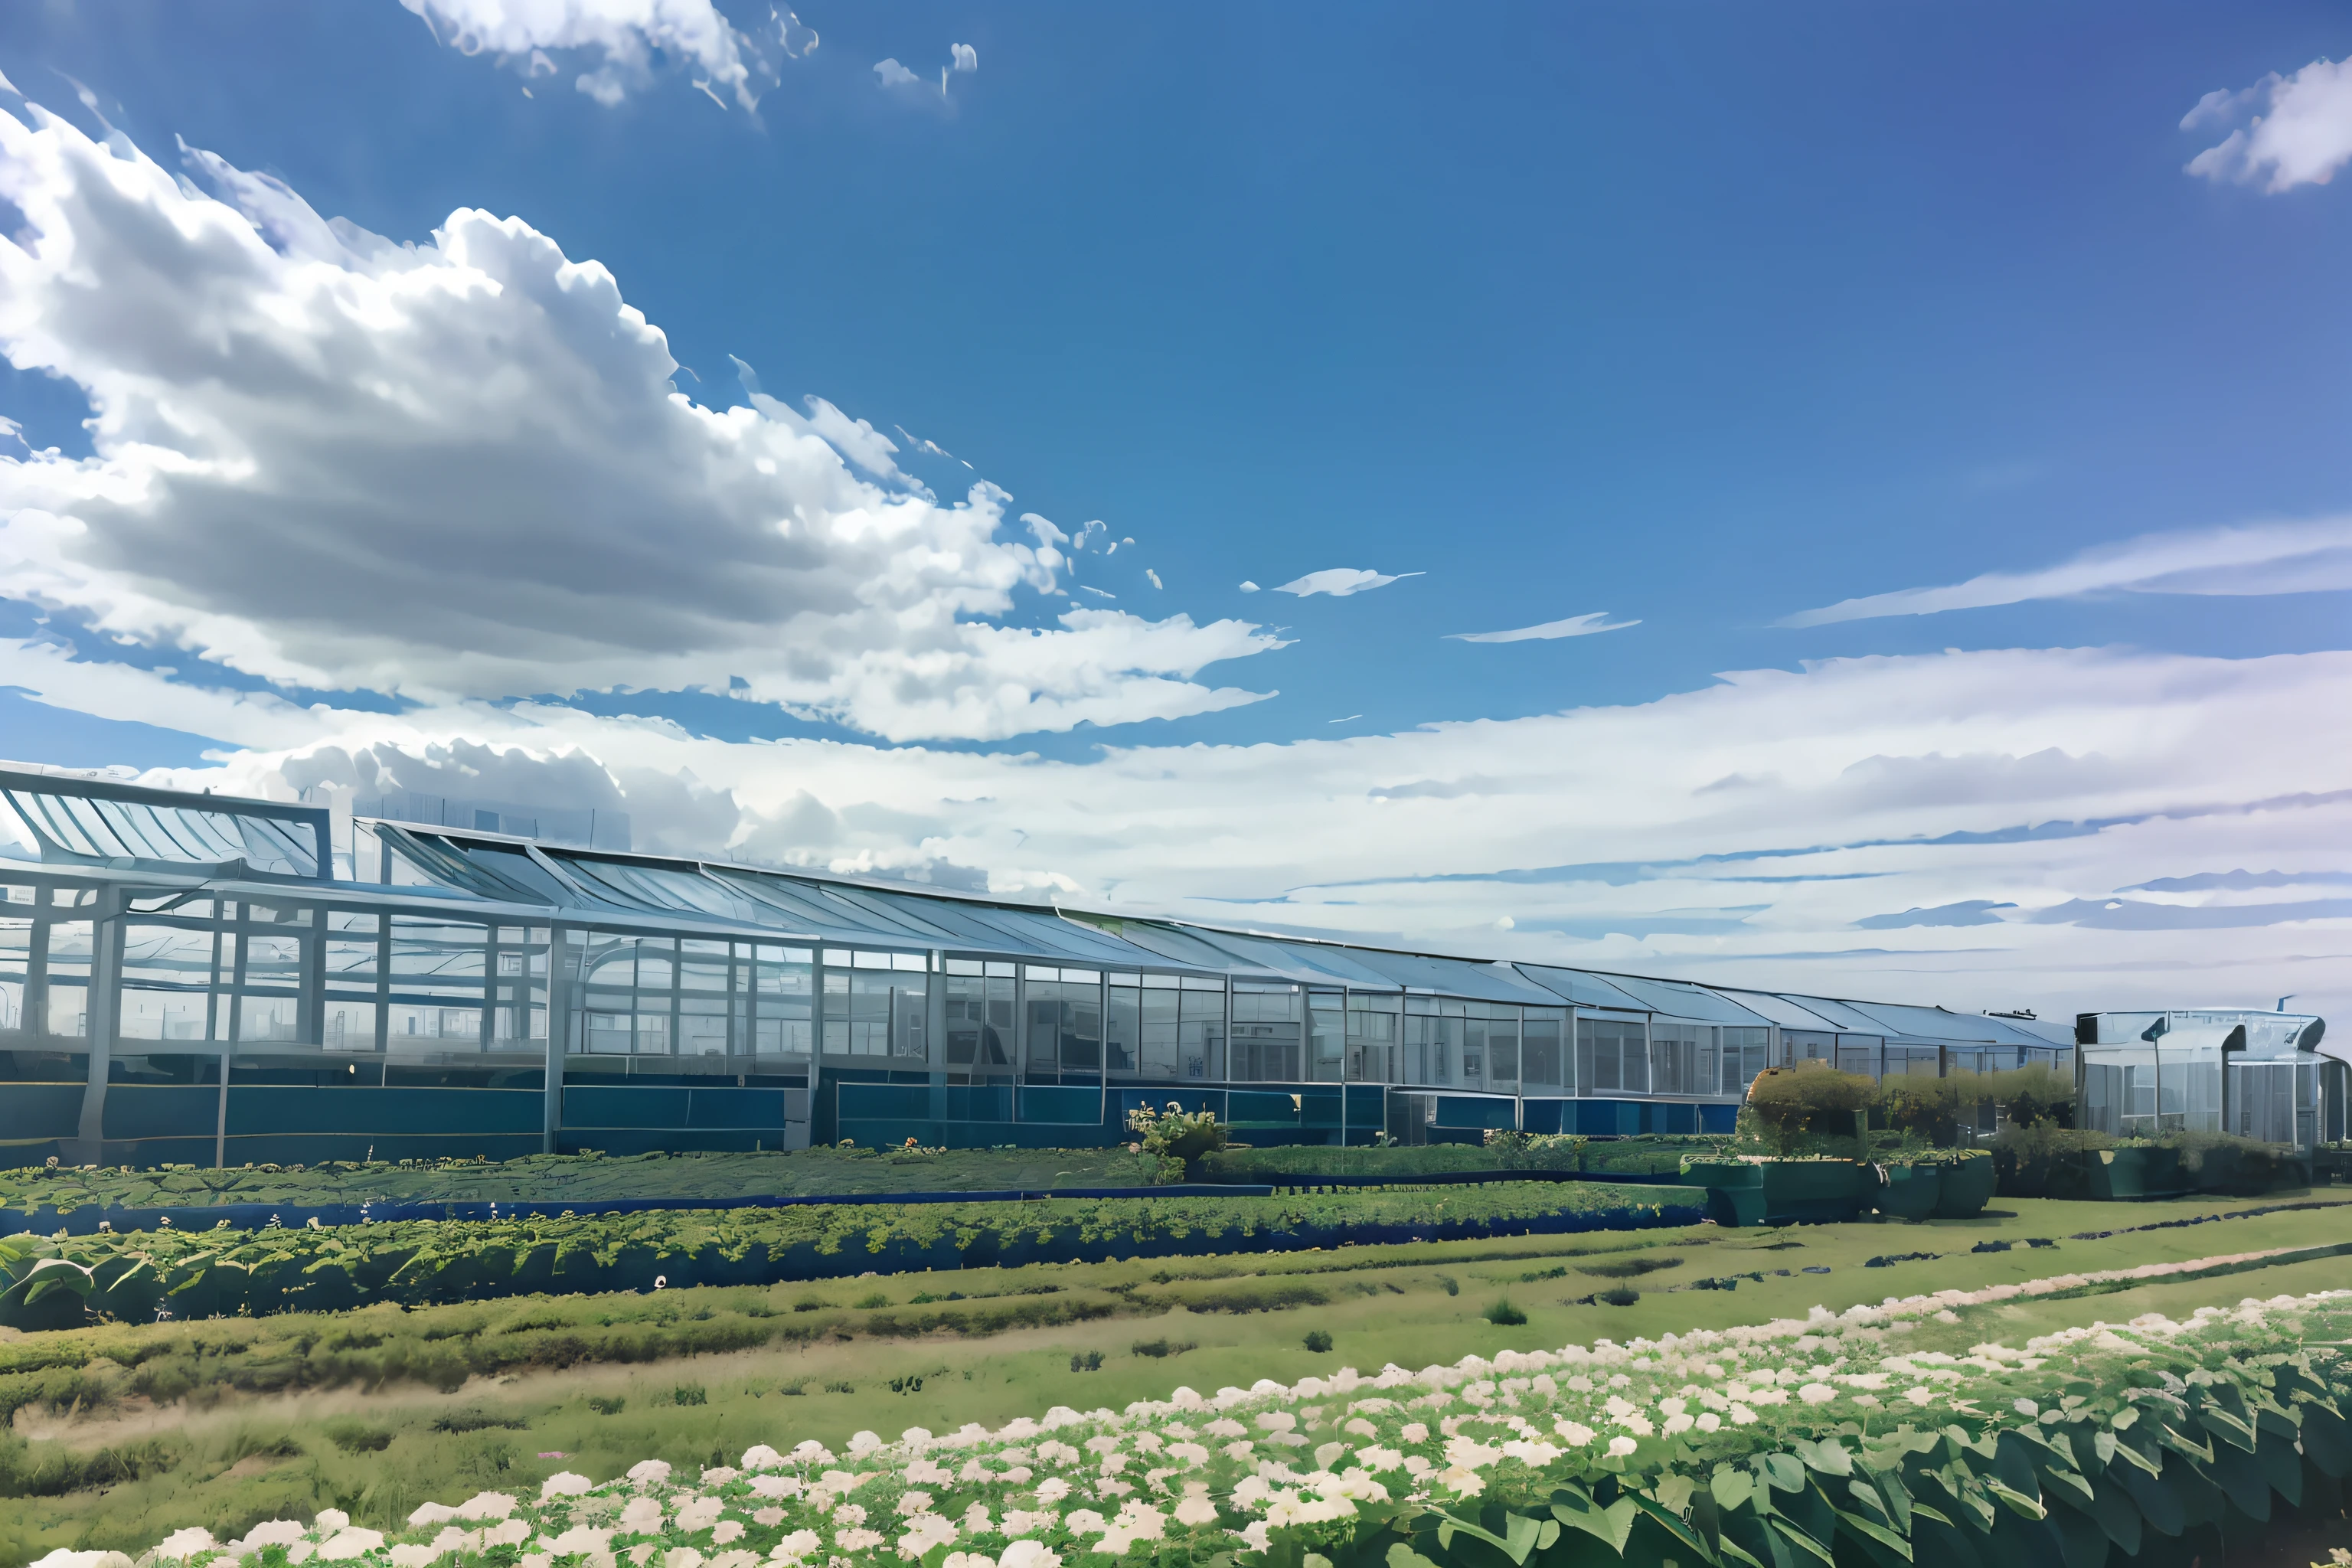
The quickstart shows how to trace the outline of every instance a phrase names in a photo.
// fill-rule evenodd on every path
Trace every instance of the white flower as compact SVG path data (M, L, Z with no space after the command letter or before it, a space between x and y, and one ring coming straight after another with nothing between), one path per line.
M1373 1445L1361 1449L1358 1457L1361 1464L1372 1473L1381 1473L1397 1468L1403 1460L1403 1456L1396 1449Z
M714 1545L726 1546L738 1540L746 1532L746 1528L739 1520L723 1520L716 1525L713 1534Z
M524 1519L509 1519L482 1532L481 1538L484 1548L523 1544L532 1534L531 1525Z
M1107 1528L1107 1521L1099 1512L1087 1509L1079 1509L1070 1513L1064 1521L1068 1530L1077 1534L1097 1534Z
M573 1497L586 1495L593 1488L593 1483L586 1477L567 1471L550 1476L542 1484L541 1494L542 1504L558 1497Z
M255 1550L272 1545L289 1546L303 1542L308 1532L305 1527L295 1521L268 1521L250 1528L239 1544L244 1549Z
M313 1530L322 1535L341 1531L351 1523L349 1513L340 1510L330 1509L320 1511L313 1522Z
M1402 1441L1412 1444L1425 1442L1428 1437L1428 1429L1425 1424L1419 1422L1406 1424L1401 1430L1400 1436Z
M909 1561L919 1559L935 1548L957 1538L959 1529L953 1521L935 1513L922 1512L910 1519L908 1529L896 1546L899 1556Z
M36 1562L31 1568L131 1568L131 1559L122 1552L111 1551L75 1551L58 1547Z
M1686 1414L1675 1414L1669 1416L1663 1425L1662 1430L1664 1435L1673 1436L1690 1429L1696 1425L1696 1418Z
M1633 1454L1638 1446L1634 1439L1629 1436L1620 1436L1612 1438L1608 1447L1608 1455L1612 1458L1621 1458Z
M1554 1430L1570 1447L1578 1447L1590 1446L1596 1435L1593 1429L1580 1423L1559 1417L1554 1421Z
M1050 1510L1013 1510L1004 1513L1001 1530L1002 1533L1013 1538L1045 1532L1058 1527L1060 1521L1058 1514Z
M874 1452L884 1446L878 1435L869 1430L863 1430L853 1434L848 1446L850 1454L855 1458Z
M1367 1437L1374 1437L1378 1436L1378 1428L1370 1421L1360 1416L1351 1419L1343 1425L1342 1430L1353 1436Z
M1805 1384L1798 1392L1798 1395L1805 1404L1816 1405L1829 1403L1836 1398L1836 1390L1829 1384L1818 1382Z
M765 1499L779 1500L799 1496L803 1489L803 1483L798 1476L766 1474L753 1474L748 1484L749 1489L754 1495Z
M834 1519L837 1528L845 1525L854 1527L865 1524L867 1518L867 1510L860 1505L843 1504L835 1510Z
M684 1533L698 1533L714 1524L723 1510L724 1503L716 1496L703 1495L688 1499L677 1506L676 1512L676 1529Z
M457 1508L457 1517L472 1521L507 1519L513 1514L518 1504L512 1496L499 1492L482 1491Z
M1721 1416L1710 1411L1700 1414L1696 1419L1696 1425L1699 1430L1711 1433L1720 1428L1724 1423Z
M871 1550L883 1544L886 1538L878 1532L862 1527L836 1531L835 1546L844 1553L854 1553Z
M638 1463L627 1472L627 1479L641 1489L649 1487L667 1483L672 1470L671 1465L660 1459L647 1459Z
M754 1522L764 1528L772 1528L782 1523L785 1516L783 1509L771 1506L754 1510L751 1517Z
M1744 1404L1734 1402L1728 1413L1731 1422L1736 1426L1753 1425L1759 1418L1756 1412Z
M661 1559L662 1568L703 1568L704 1559L701 1552L690 1546L681 1546L673 1548L663 1553Z
M182 1560L216 1548L218 1543L208 1530L199 1527L191 1527L176 1531L155 1547L155 1554L159 1559Z
M1438 1472L1434 1479L1438 1484L1444 1486L1460 1497L1468 1498L1478 1496L1484 1491L1486 1483L1475 1470L1457 1465L1452 1465Z
M631 1499L618 1516L618 1527L623 1532L647 1534L658 1532L663 1528L664 1511L659 1503L650 1497L639 1496Z
M763 1444L754 1446L744 1452L740 1461L740 1468L747 1472L757 1472L775 1468L785 1463L783 1456L772 1447Z
M1049 1505L1058 1503L1069 1495L1072 1489L1070 1482L1061 1477L1050 1477L1039 1483L1035 1489L1038 1500Z
M814 1531L803 1529L784 1536L771 1552L769 1561L781 1563L796 1562L807 1556L821 1545L821 1539Z
M392 1546L386 1554L393 1568L425 1568L443 1555L442 1552L430 1545L416 1543L399 1543Z
M1196 1467L1207 1463L1210 1457L1208 1448L1197 1443L1181 1441L1167 1446L1166 1454L1170 1458L1179 1461L1188 1467Z
M1212 1525L1217 1522L1219 1517L1217 1508L1206 1497L1188 1495L1178 1502L1174 1510L1174 1518L1181 1524L1195 1527Z
M1034 1541L1017 1540L1009 1543L998 1559L998 1568L1061 1568L1062 1560L1059 1554Z
M701 1473L701 1483L706 1486L723 1486L738 1479L742 1473L734 1468L721 1466L704 1468Z
M554 1556L591 1555L606 1552L614 1531L609 1528L599 1528L583 1525L574 1525L546 1543L548 1552Z
M1265 1520L1257 1520L1237 1533L1253 1551L1264 1552L1271 1548L1269 1527Z
M1936 1391L1923 1383L1917 1388L1907 1388L1903 1391L1903 1397L1916 1405L1933 1405L1936 1401ZM2019 1403L2032 1404L2030 1400Z
M346 1526L339 1529L319 1546L319 1554L323 1561L337 1562L356 1560L381 1549L385 1542L381 1531Z

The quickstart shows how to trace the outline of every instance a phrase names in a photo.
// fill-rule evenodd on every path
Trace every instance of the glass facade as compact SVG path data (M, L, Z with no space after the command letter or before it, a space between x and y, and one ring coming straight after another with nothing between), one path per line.
M1478 1137L1494 1126L1591 1131L1727 1130L1746 1086L1767 1066L1813 1058L1875 1074L1984 1070L2038 1058L2071 1064L2073 1047L1998 1018L1275 938L1161 921L1112 920L908 887L520 841L488 833L367 820L339 825L317 808L152 791L0 770L0 798L19 812L13 858L0 854L0 1158L231 1163L597 1149L792 1147L820 1141L1053 1144L1121 1140L1129 1108L1170 1100L1213 1109L1260 1142ZM2233 1068L2231 1123L2263 1128L2310 1125L2326 1085L2292 1059ZM2095 1089L2125 1118L2222 1118L2217 1069L2210 1114L2192 1074L2139 1077L2132 1062ZM142 834L139 855L94 859L91 825Z

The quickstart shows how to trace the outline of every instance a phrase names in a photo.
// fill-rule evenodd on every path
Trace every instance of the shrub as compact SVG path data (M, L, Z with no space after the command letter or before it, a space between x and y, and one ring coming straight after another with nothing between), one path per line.
M1594 1299L1600 1303L1613 1306L1632 1306L1640 1300L1640 1291L1628 1287L1617 1287L1602 1291L1597 1292Z
M1321 1330L1312 1330L1304 1336L1304 1346L1309 1352L1325 1353L1332 1350L1334 1342L1330 1333Z
M1098 1351L1071 1354L1069 1367L1072 1373L1099 1371L1103 1363L1105 1356Z
M1450 1276L1441 1275L1437 1277L1439 1285L1449 1297L1458 1296L1460 1288L1457 1280Z
M623 1396L590 1396L587 1403L592 1411L604 1415L620 1415L626 1407L626 1399ZM797 1392L796 1388L789 1391Z
M1525 1324L1528 1321L1526 1313L1510 1301L1507 1297L1502 1297L1484 1309L1481 1315L1489 1322L1500 1326L1516 1326Z
M871 1310L887 1307L892 1304L887 1296L880 1292L873 1292L858 1300L856 1304L859 1310Z
M2073 1126L2077 1090L2071 1078L2046 1064L2037 1063L2017 1068L1984 1075L1979 1079L2009 1124L2025 1126L2045 1123L2070 1130Z
M1822 1063L1807 1063L1790 1068L1769 1068L1759 1074L1748 1091L1748 1103L1766 1142L1782 1155L1799 1153L1801 1142L1807 1137L1854 1138L1858 1131L1856 1113L1874 1104L1879 1095L1876 1082L1865 1075L1847 1073Z
M1172 1342L1165 1338L1148 1342L1138 1342L1131 1346L1131 1352L1138 1356L1157 1359L1185 1353L1198 1347L1195 1342Z
M370 1453L382 1451L392 1443L394 1434L387 1430L370 1426L355 1421L330 1422L324 1428L325 1434L336 1447L351 1453Z
M1143 1152L1160 1159L1191 1160L1227 1146L1228 1131L1208 1109L1187 1113L1179 1102L1171 1100L1164 1114L1156 1112L1147 1104L1129 1112L1127 1125L1137 1134Z
M1970 1080L1974 1076L1933 1079L1916 1074L1886 1079L1881 1089L1880 1101L1887 1126L1916 1135L1937 1147L1951 1147L1961 1141L1961 1114L1980 1098Z
M705 1387L698 1384L676 1385L672 1393L672 1402L678 1406L699 1406L708 1405L708 1394Z

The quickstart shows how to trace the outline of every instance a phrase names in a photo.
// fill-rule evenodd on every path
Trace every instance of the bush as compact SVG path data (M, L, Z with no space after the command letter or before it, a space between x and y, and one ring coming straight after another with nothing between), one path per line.
M1330 1333L1321 1330L1312 1330L1306 1334L1303 1341L1306 1350L1315 1353L1326 1353L1332 1350L1334 1342Z
M2100 1132L2063 1128L2050 1120L2004 1125L1995 1135L1991 1145L1999 1175L1998 1192L2004 1196L2037 1197L2046 1195L2053 1172L2060 1162L2075 1154L2114 1146L2115 1140Z
M1171 1100L1164 1114L1156 1112L1147 1104L1129 1112L1127 1125L1137 1134L1142 1152L1160 1159L1192 1160L1227 1146L1228 1131L1208 1109L1187 1113L1179 1102Z
M1528 1321L1526 1313L1510 1301L1507 1296L1496 1300L1484 1309L1481 1315L1489 1322L1500 1326L1516 1326L1525 1324Z
M1748 1091L1748 1105L1765 1142L1777 1152L1785 1156L1801 1152L1803 1140L1826 1138L1853 1140L1859 1133L1856 1113L1873 1105L1878 1098L1878 1084L1866 1075L1847 1073L1822 1063L1807 1063L1790 1068L1768 1068L1758 1076Z
M1881 1089L1880 1106L1889 1127L1918 1137L1936 1147L1948 1148L1962 1141L1962 1113L1972 1109L1981 1096L1974 1091L1973 1074L1943 1079L1907 1075L1887 1079Z
M1595 1293L1594 1299L1598 1303L1619 1307L1633 1305L1640 1300L1640 1291L1628 1287L1618 1287Z

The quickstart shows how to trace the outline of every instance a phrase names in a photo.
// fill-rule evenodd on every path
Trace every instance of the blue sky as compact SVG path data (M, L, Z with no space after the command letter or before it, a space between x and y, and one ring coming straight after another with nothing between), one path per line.
M239 783L618 794L656 836L808 863L984 878L1000 888L1297 925L1675 972L1801 952L1835 984L1885 993L1953 973L1954 1001L2145 984L2203 944L2231 986L2343 970L2346 916L2307 884L2162 890L2167 909L2278 904L2275 921L2214 912L2169 949L2092 919L2128 886L2224 872L2347 875L2340 805L2274 806L2345 787L2347 254L2352 97L2341 8L2316 5L1489 6L1440 16L1417 9L807 5L790 44L768 6L718 0L732 54L646 35L646 0L571 0L569 35L451 47L483 3L56 5L0 14L0 61L25 137L0 153L18 219L54 200L50 260L2 277L0 407L53 462L11 461L0 754ZM274 237L274 282L242 262L118 328L71 310L67 237L128 298L172 263L86 195L97 166L47 148L70 129L190 184L133 203L178 223L195 203L263 229L285 202L428 250L457 208L520 220L485 277L541 243L612 274L596 321L541 312L509 342L494 311L416 316L401 353L254 303L318 298L320 266L419 310L363 257ZM841 455L763 482L710 478L743 426L664 425L610 322L641 311L693 404ZM849 509L914 505L899 542L770 560L747 531L820 492ZM1612 884L1531 872L1815 849L1765 901L1676 872ZM2049 830L2082 822L2087 859L1872 858L1874 846ZM436 576L548 584L502 647L495 591L452 617L386 611ZM1410 831L1234 826L1270 790L1311 822L1342 801L1412 802ZM217 464L202 495L125 492L159 446ZM1136 782L1177 774L1231 807L1207 832ZM449 415L409 430L322 392L346 384ZM1622 630L1495 643L1455 638L1604 614ZM1342 568L1397 579L1346 596L1277 589ZM858 467L857 419L897 447L884 473ZM1038 826L1048 798L1100 819L1082 834ZM1948 608L1903 594L1986 580ZM957 643L953 625L1042 632Z

